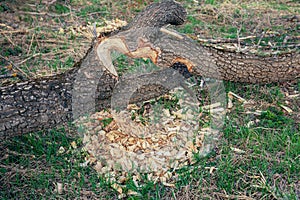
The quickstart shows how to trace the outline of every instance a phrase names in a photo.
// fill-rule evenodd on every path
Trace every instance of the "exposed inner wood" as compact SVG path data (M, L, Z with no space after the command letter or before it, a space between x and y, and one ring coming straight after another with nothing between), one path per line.
M175 37L176 37L181 40L185 38L181 35L173 31L168 30L168 29L163 28L159 29L161 30L161 32L171 35Z
M189 60L184 58L178 58L180 57L176 58L172 61L172 64L177 63L177 62L185 64L189 72L193 73L192 70L193 72L192 68L196 65Z
M129 53L128 47L126 45L122 38L115 38L109 39L111 38L107 38L102 40L101 41L97 47L97 55L100 62L102 62L102 65L112 74L116 76L118 76L118 75L112 62L111 56L111 52L112 50L116 50L124 54L128 55Z

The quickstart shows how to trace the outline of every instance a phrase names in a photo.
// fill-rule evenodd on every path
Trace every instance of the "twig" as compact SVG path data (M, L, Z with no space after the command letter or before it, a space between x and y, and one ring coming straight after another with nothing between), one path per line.
M36 53L38 54L35 54L31 56L30 56L22 61L17 64L20 65L24 63L30 59L35 57L39 55L41 55L41 53Z
M42 40L36 39L36 41L38 41L42 43L49 43L64 44L68 44L71 42L68 42L57 40L48 39L50 40Z
M74 17L71 11L72 9L71 10L71 5L69 3L68 7L70 12L70 17L72 22L75 22Z
M31 40L27 53L27 57L28 56L31 50L32 45L35 34L33 34Z
M0 34L13 33L27 33L30 31L28 30L13 30L11 31L1 31Z
M5 165L1 164L0 163L0 167L3 168L4 168L11 171L22 173L26 173L29 171L27 169L23 169L15 167ZM34 169L30 170L33 171L33 170Z
M110 13L106 11L99 11L97 12L88 13L87 16L96 15L97 14Z
M197 40L201 42L206 42L215 44L220 43L232 43L237 42L237 39L207 39L199 38L199 36ZM243 37L239 38L240 41L248 39L257 38L257 36L245 36L247 37Z
M35 15L45 15L53 17L62 17L69 16L71 12L62 14L56 14L44 12L38 13L40 12L29 12L19 11L20 14L24 14Z
M280 129L271 128L259 127L254 127L251 129L258 129L267 130L280 131Z
M16 46L12 40L4 33L2 33L9 42L14 46Z
M17 73L16 77L17 77L22 80L24 80L28 79L28 75L21 69L11 61L4 57L5 56L0 55L0 57L8 62L15 68L23 74L24 76L21 75ZM26 78L24 78L25 75Z
M238 196L240 195L229 195L221 193L216 192L215 194L216 194L223 198L228 199L236 199L251 200L255 200L252 198L244 195Z
M12 30L13 28L10 26L3 23L0 23L0 26L3 27L7 28Z
M48 5L50 5L54 4L57 0L53 0L50 2L45 3Z
M286 44L290 37L288 36L287 35L284 39L282 44L285 45Z
M41 46L39 42L37 37L35 37L36 44L39 50L40 48L41 50Z
M255 45L258 46L259 46L261 42L261 41L264 37L266 32L264 30L257 44Z
M242 25L237 31L237 39L238 51L239 53L241 51L241 47L240 38L239 34L240 36L240 32L242 28Z
M277 48L275 49L290 48L296 48L300 47L300 44L290 44L292 45L277 46L260 46L257 48L264 49L272 49Z
M35 155L31 154L20 153L18 152L7 149L6 148L6 152L13 155L18 156L31 157L35 157Z

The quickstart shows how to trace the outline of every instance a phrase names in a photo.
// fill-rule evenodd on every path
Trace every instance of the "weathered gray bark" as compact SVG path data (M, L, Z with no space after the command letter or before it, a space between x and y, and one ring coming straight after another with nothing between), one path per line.
M117 32L111 33L95 42L86 56L69 71L59 75L0 87L0 138L4 138L45 129L53 128L74 119L74 110L76 106L76 117L89 111L98 110L110 106L110 99L117 80L105 70L113 71L112 66L103 59L109 45L131 57L148 57L159 66L168 67L177 62L184 63L193 74L226 80L253 83L259 83L283 81L300 78L300 55L297 53L271 57L261 57L236 53L231 53L201 46L185 36L169 30L160 28L167 24L179 25L183 23L186 14L181 5L169 0L162 3L152 4L141 13L126 27ZM177 81L165 88L155 83L144 85L132 96L131 101L135 102L152 98L162 94L172 87L176 87ZM132 84L145 79L152 80L157 79L161 76L161 72L156 72L149 75L145 75L122 81L122 84ZM165 83L170 83L172 79L177 79L179 76L173 77L173 71L164 71L166 76ZM85 102L91 99L95 102Z
M237 82L254 83L260 83L281 82L296 79L300 77L300 56L299 52L289 53L280 55L266 56L260 56L249 54L237 53L219 50L214 48L201 46L186 37L180 38L165 36L157 37L159 38L154 45L160 47L161 53L158 58L168 65L172 64L174 60L185 63L193 74L225 80Z

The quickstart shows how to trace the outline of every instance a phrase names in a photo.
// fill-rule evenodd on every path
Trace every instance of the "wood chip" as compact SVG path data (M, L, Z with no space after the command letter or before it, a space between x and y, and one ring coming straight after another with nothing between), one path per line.
M238 95L232 92L228 92L228 98L232 99L235 98L240 102L242 103L246 102L246 100Z
M286 106L282 105L279 106L281 107L286 111L289 113L292 113L294 111L292 109Z

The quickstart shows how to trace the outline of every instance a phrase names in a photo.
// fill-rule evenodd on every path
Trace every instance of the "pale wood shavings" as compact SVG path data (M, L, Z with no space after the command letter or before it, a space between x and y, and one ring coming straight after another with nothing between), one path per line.
M134 182L138 185L140 181L138 177L140 173L147 174L148 179L155 182L160 182L169 187L173 187L177 177L176 170L184 166L195 163L194 154L196 153L201 156L205 156L213 148L210 142L206 143L210 138L215 141L218 136L219 132L210 128L199 128L197 119L198 113L192 109L187 109L181 105L172 110L163 108L159 112L160 116L159 123L153 123L153 118L157 113L150 109L149 113L144 113L148 118L143 121L138 118L132 119L132 114L138 113L140 107L136 105L129 105L127 109L120 112L110 111L103 111L95 113L88 118L84 117L77 122L85 129L83 140L86 149L89 153L95 170L106 176L109 181L116 181L116 185L111 185L122 195L122 185L127 179L128 172L132 175L136 176ZM220 104L205 107L215 109ZM110 124L104 124L105 119L111 119Z

